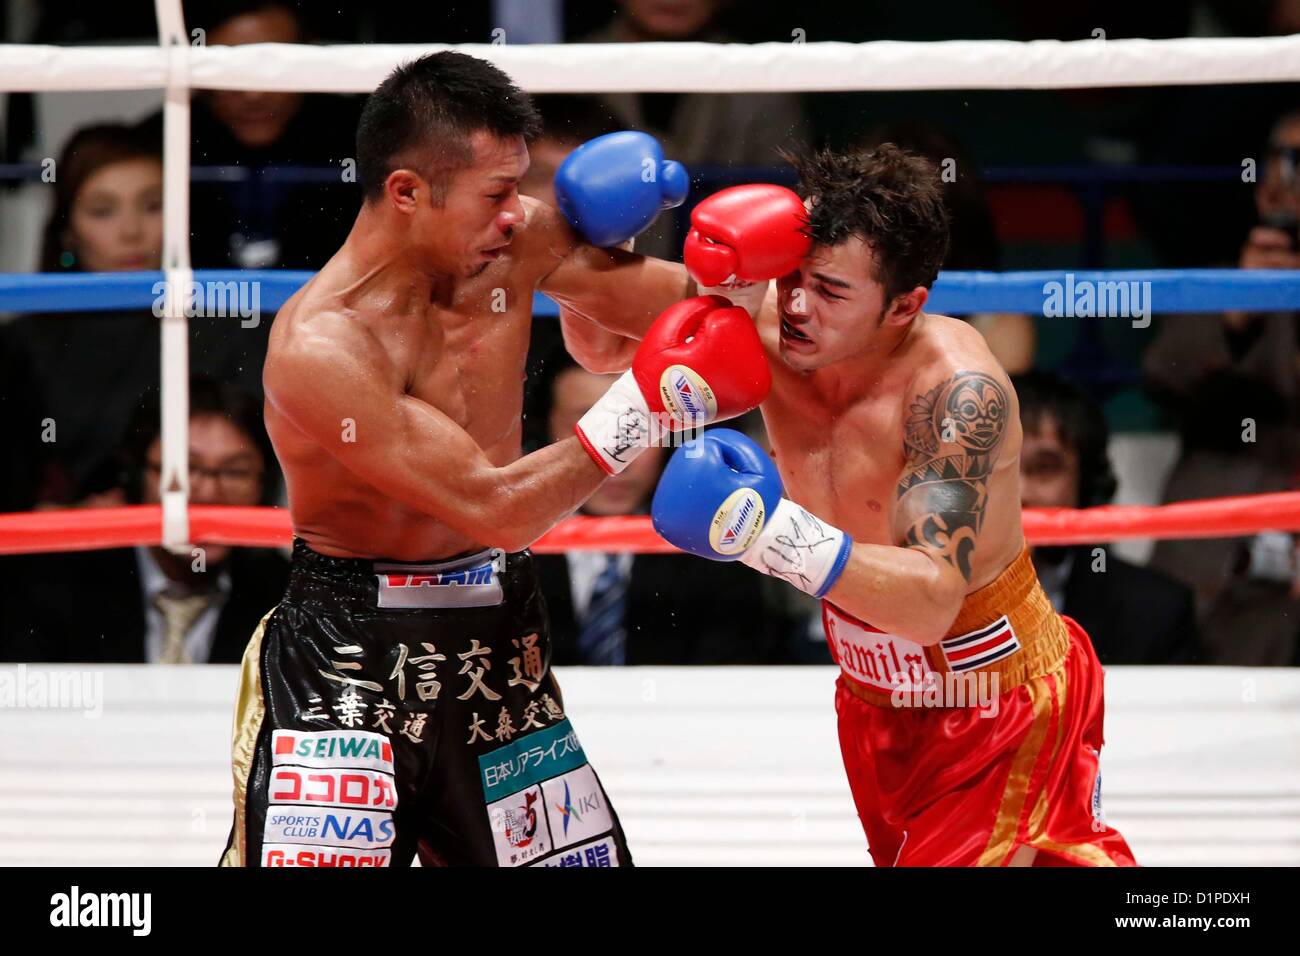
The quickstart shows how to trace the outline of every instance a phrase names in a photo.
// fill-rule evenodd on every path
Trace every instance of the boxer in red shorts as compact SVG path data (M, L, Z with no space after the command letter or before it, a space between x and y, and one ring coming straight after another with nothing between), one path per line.
M1022 534L1019 485L1020 424L1015 392L978 332L964 322L923 310L948 248L949 226L938 172L931 163L887 144L871 152L818 154L800 164L805 204L714 196L697 207L685 261L701 284L718 284L718 262L748 297L770 277L780 280L754 311L772 368L773 387L761 408L773 449L771 458L741 434L718 428L672 456L652 507L657 530L682 549L717 560L740 560L822 599L827 638L842 671L835 696L845 767L876 865L1135 865L1131 850L1101 814L1098 761L1103 739L1102 672L1086 633L1054 612L1036 578ZM805 219L802 240L791 239L790 217ZM771 268L782 260L780 243L794 264Z

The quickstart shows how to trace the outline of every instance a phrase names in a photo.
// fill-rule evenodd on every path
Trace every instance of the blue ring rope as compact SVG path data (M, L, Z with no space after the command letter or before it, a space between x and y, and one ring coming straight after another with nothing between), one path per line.
M1073 316L1084 314L1073 306L1085 305L1086 291L1091 288L1095 302L1114 301L1121 288L1101 283L1139 284L1126 286L1131 315L1145 307L1150 314L1203 312L1300 310L1300 270L1179 269L1175 270L1100 271L944 272L935 284L927 310L957 315L984 312L1013 312ZM163 272L41 274L0 274L0 312L82 312L153 309L162 292ZM273 313L312 276L312 272L275 270L195 270L195 283L256 282L260 309ZM553 300L539 293L534 304L535 315L556 316L559 310ZM1064 308L1045 314L1048 302Z

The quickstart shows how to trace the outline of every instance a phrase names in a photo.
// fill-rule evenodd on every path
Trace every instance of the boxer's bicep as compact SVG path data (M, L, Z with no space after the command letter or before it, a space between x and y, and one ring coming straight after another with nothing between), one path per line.
M959 371L918 390L909 400L905 420L904 450L906 463L896 488L893 529L897 545L927 553L942 570L952 569L966 586L972 579L973 557L983 523L990 481L1007 426L1011 407L1006 389L996 377L980 371Z
M428 404L405 393L386 358L360 338L342 340L323 338L283 349L267 364L266 383L268 398L291 423L356 476L385 495L435 517L456 530L467 534L481 530L475 514L489 489L492 466L474 440L453 420Z

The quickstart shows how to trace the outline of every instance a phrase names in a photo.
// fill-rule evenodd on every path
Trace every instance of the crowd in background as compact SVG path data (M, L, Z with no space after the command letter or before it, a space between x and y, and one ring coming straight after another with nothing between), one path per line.
M693 200L737 181L790 181L779 149L897 143L954 169L945 186L954 228L947 269L1190 267L1300 269L1300 90L1283 85L1001 93L544 95L536 98L545 122L522 192L552 202L551 177L566 155L586 140L622 128L647 130L692 171ZM1018 386L1024 432L1022 497L1026 506L1085 507L1109 503L1117 486L1108 452L1112 430L1176 431L1179 448L1162 501L1298 489L1300 457L1300 337L1296 313L1161 315L1148 330L1001 312L969 316ZM1300 33L1300 2L1103 3L1062 10L1015 0L975 5L947 1L909 10L884 2L789 12L776 5L700 0L398 4L188 1L186 19L210 45L261 42L488 42L499 28L506 42L783 41L982 38L1160 37ZM145 311L10 316L0 324L0 512L158 502L159 322ZM287 567L277 551L208 548L203 569L158 547L0 558L0 660L231 662L283 588ZM1247 538L1160 542L1145 567L1098 547L1036 548L1034 561L1052 602L1091 632L1103 663L1300 664L1300 567L1292 534L1273 531ZM191 260L197 269L317 269L343 241L360 203L360 188L346 177L361 97L198 90L192 116ZM828 662L816 603L744 568L678 556L575 554L540 559L558 664ZM4 107L0 159L16 166L54 157L58 179L39 186L12 175L0 191L48 190L46 227L29 238L28 268L53 273L158 270L162 252L161 112L104 118L52 143L41 120L50 106L29 95L10 95ZM192 501L225 504L284 503L275 460L260 419L260 376L272 315L253 325L200 316L190 320L190 468ZM99 43L156 37L152 2L11 5L0 24L0 42ZM549 320L536 321L524 422L530 448L563 436L608 381L573 364ZM587 502L587 515L646 514L664 456L646 455ZM637 241L638 252L679 259L684 211L664 216ZM1257 158L1257 176L1242 176L1245 158ZM741 423L762 440L757 415Z

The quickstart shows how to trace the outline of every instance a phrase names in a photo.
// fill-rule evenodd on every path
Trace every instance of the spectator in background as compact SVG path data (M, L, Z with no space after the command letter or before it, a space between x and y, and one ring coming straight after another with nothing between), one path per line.
M48 453L36 499L48 505L69 505L107 491L116 484L115 447L134 407L159 378L159 335L157 319L147 312L29 315L16 319L8 330L14 347L34 378L30 410L35 419L23 427L45 438ZM136 127L107 124L84 128L72 136L55 162L54 204L42 237L39 266L44 272L114 272L160 269L162 237L162 168L158 138Z
M792 142L808 142L808 127L801 98L794 93L734 94L686 93L616 93L601 96L623 127L645 131L660 140L666 157L692 167L704 165L772 165L780 162L778 150ZM608 26L584 38L586 42L614 43L619 42L688 41L728 42L733 39L716 28L714 20L729 0L620 0L616 16ZM674 216L664 216L637 240L637 252L672 260L680 260L680 244L672 230ZM706 187L691 199L701 198L716 189Z
M1168 315L1142 361L1149 393L1166 408L1178 426L1183 448L1163 493L1165 502L1296 489L1300 458L1300 343L1295 312L1251 313ZM1158 542L1151 563L1195 589L1209 656L1215 663L1293 663L1300 608L1297 564L1291 535L1266 532L1251 539L1234 538ZM1238 264L1241 269L1298 269L1297 224L1300 220L1300 110L1283 116L1274 126L1255 195L1258 222L1241 247Z
M930 159L939 168L944 185L944 195L952 226L949 252L943 266L945 270L998 270L1002 268L1001 249L984 184L975 161L959 143L938 127L927 123L902 121L881 124L873 128L863 137L860 147L868 149L890 142ZM1009 374L1025 373L1033 366L1037 342L1036 326L1032 317L1021 313L979 313L963 317L982 334L994 355Z
M355 98L266 91L200 90L193 100L191 161L194 166L239 167L238 179L195 180L191 198L191 258L195 268L260 268L319 269L345 239L360 203L360 192L344 161L355 158L354 134L359 108ZM190 0L185 4L187 28L204 30L204 41L208 46L260 43L302 43L310 40L297 5L287 0ZM309 167L318 180L296 182L266 175L267 166ZM147 121L153 129L161 130L161 113Z
M751 664L781 662L785 624L764 611L758 577L736 564L694 561L683 555L611 554L573 551L563 555L538 555L539 582L550 614L555 664L617 665L660 664ZM559 349L544 361L532 427L544 429L548 443L573 434L573 425L615 377L587 373ZM654 448L600 488L583 507L583 514L601 516L646 514L667 452Z
M82 128L70 138L55 166L55 206L43 233L39 267L43 272L70 271L102 272L159 269L162 244L162 168L160 140L142 129L118 124L106 124Z
M689 165L706 163L740 165L778 163L778 149L792 140L802 142L808 139L803 106L797 94L783 93L763 94L643 93L639 94L605 94L602 98L626 127L650 132L663 143L666 156ZM682 41L728 42L733 39L714 28L715 19L725 0L679 0L670 4L659 0L620 0L614 20L605 28L584 38L591 43Z
M158 546L7 557L0 604L0 660L16 661L123 663L237 663L258 622L279 600L287 580L287 562L277 551L208 545L178 556ZM262 423L260 402L245 393L203 378L190 385L190 491L193 504L256 505L274 501L278 485L276 461ZM158 402L148 399L138 407L121 450L123 497L130 503L157 504L161 498L161 450Z
M120 504L116 442L143 396L158 389L161 357L159 321L152 310L142 311L37 314L17 318L6 330L17 364L29 369L34 382L28 409L36 421L23 426L41 435L46 452L36 497L41 506ZM162 227L162 171L159 140L153 127L107 124L83 128L71 137L57 158L53 208L43 233L39 264L42 271L71 273L158 270L161 265ZM229 316L197 316L189 320L191 370L260 393L261 359L270 322L259 318L253 326Z
M1099 546L1035 546L1031 556L1045 590L1057 611L1076 620L1089 633L1102 664L1183 664L1198 661L1201 656L1192 591L1161 573L1126 562ZM1023 440L1020 462L1023 507L1078 508L1109 504L1117 484L1107 455L1108 429L1100 407L1079 390L1054 374L1036 372L1012 378L1019 401Z

